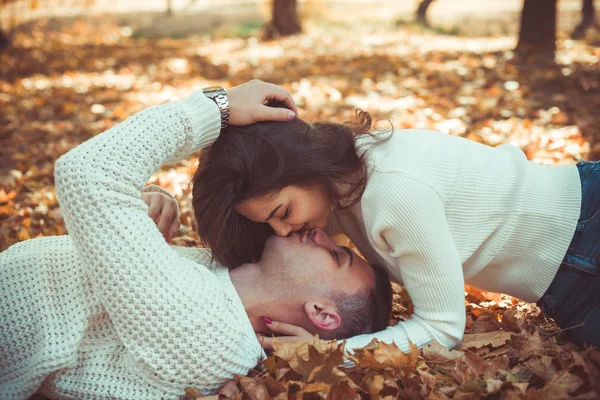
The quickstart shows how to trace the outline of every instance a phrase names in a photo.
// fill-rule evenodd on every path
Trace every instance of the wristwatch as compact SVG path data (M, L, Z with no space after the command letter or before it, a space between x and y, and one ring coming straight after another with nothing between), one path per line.
M221 114L221 129L227 127L230 115L230 111L229 104L226 91L221 87L215 86L202 89L203 92L206 97L214 101L218 107Z

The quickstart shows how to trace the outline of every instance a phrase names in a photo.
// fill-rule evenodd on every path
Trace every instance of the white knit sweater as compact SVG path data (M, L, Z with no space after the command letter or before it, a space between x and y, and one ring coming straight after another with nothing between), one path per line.
M57 194L70 236L35 239L14 245L0 255L0 399L23 399L37 391L53 398L88 399L143 399L180 398L186 386L194 386L207 393L215 390L236 373L245 374L258 363L263 354L246 313L225 269L208 269L208 255L201 249L177 249L168 245L147 213L141 194L144 185L161 164L188 156L194 150L211 144L219 134L220 117L216 105L199 91L185 100L149 108L72 150L57 161L55 173Z
M580 212L581 190L578 169L574 166L544 166L528 161L521 150L511 145L504 145L494 148L458 137L428 130L403 130L395 132L390 140L367 151L372 172L360 203L347 210L335 212L331 217L329 231L333 234L343 231L369 261L386 267L394 280L405 285L414 303L414 315L407 321L373 335L363 335L349 339L347 349L362 347L374 337L387 342L393 341L404 349L408 349L408 339L419 346L435 340L448 347L453 347L460 343L465 327L464 283L489 291L506 293L529 302L537 301L550 285L572 239Z

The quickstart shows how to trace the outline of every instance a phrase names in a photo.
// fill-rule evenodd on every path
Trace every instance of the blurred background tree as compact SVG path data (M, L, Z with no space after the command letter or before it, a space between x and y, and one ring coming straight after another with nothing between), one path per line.
M537 54L552 56L556 48L557 12L558 0L523 0L520 18L517 51L522 54ZM234 4L244 6L251 4L267 4L269 9L263 22L264 38L271 39L288 36L302 32L303 10L312 7L312 3L319 2L324 4L333 2L324 0L240 0ZM57 8L71 2L78 6L91 4L91 0L64 0L60 1L38 0L0 0L0 49L6 48L11 40L11 31L27 8L34 10L38 8ZM596 27L594 0L581 0L581 18L579 24L572 30L572 38L581 39L590 28ZM217 5L220 1L202 0L164 0L163 5L166 16L171 18L179 5L179 11L193 12L213 4ZM436 29L431 23L429 16L432 4L438 3L434 0L413 0L417 7L413 18L417 23ZM482 5L477 2L456 2L456 6L466 9L471 3L474 10ZM364 7L376 12L379 5L364 2ZM168 25L165 19L155 22L155 26ZM578 3L571 0L561 0L566 3ZM348 5L358 2L347 0ZM109 3L105 0L101 0L97 3ZM346 2L337 1L343 7ZM230 6L235 2L226 2ZM450 3L439 0L443 3Z
M536 54L553 56L556 49L556 32L557 0L524 0L523 8L521 14L519 37L516 50L520 53L525 54Z
M594 26L598 28L598 24L595 18L595 11L594 0L583 0L582 8L581 13L581 22L577 26L573 32L571 36L575 39L581 39L585 34L588 29Z
M10 27L5 27L1 18L0 21L0 53L9 45L10 41ZM7 9L10 3L13 3L17 0L0 0L0 14Z
M421 0L416 12L416 21L426 26L430 26L427 18L427 11L429 7L434 1L435 0Z
M297 8L297 0L272 0L272 8L271 21L265 26L265 34L266 38L272 39L283 36L288 36L299 33L302 31L299 14Z

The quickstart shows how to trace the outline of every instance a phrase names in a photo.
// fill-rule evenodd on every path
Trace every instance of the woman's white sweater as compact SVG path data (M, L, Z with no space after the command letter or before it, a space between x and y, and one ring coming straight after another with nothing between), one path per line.
M489 291L506 293L529 302L537 301L550 285L573 237L580 212L581 190L577 166L544 166L528 161L520 149L509 144L494 148L458 137L428 130L401 130L395 132L389 141L370 148L371 138L361 143L367 151L371 172L362 200L350 209L335 212L331 218L330 232L334 234L343 231L355 244L368 261L386 267L394 281L404 284L414 304L414 315L408 320L373 335L363 335L349 339L347 348L363 347L374 337L387 342L392 341L407 350L409 339L419 347L433 340L452 348L460 343L465 327L464 283Z
M51 398L92 399L179 399L187 386L196 387L207 393L216 390L236 373L244 374L257 365L263 353L243 306L229 278L228 270L207 267L210 258L203 249L177 249L168 245L147 213L147 207L140 196L144 185L161 164L186 157L196 149L210 145L219 134L220 114L215 104L199 91L184 100L146 109L70 151L57 161L55 172L57 194L70 236L40 238L19 243L0 254L0 399L24 399L37 390Z

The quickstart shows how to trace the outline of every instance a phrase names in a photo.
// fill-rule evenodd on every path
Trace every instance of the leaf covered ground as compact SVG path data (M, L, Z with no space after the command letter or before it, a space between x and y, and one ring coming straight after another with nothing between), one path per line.
M134 39L129 28L90 18L57 27L55 20L30 24L15 36L14 46L0 56L0 251L21 240L67 233L53 187L53 164L64 152L147 106L179 98L198 88L216 85L231 86L256 78L284 85L294 96L305 120L349 120L356 106L392 120L395 128L432 128L492 145L512 143L522 148L530 159L547 164L566 164L600 157L600 52L598 36L582 42L560 38L556 64L550 65L513 54L514 37L474 38L442 35L405 26L399 29L385 24L307 25L306 34L271 42L237 38L214 40L207 36L182 39ZM582 349L569 342L567 334L541 315L537 307L506 296L466 289L468 320L463 347L451 352L436 344L403 355L395 346L374 343L351 356L352 365L337 366L343 359L343 348L330 344L280 345L263 366L246 377L236 377L239 398L324 398L337 399L370 398L444 399L491 398L600 398L600 355L596 349ZM198 245L190 204L189 178L194 166L194 159L166 166L151 180L171 191L180 202L182 227L173 244L189 246ZM393 322L406 319L411 313L410 301L399 286L395 294ZM199 396L191 388L187 397Z

